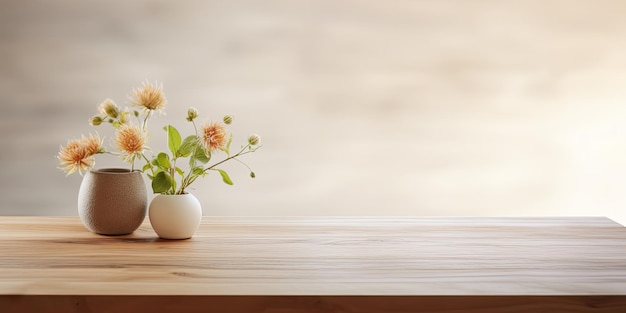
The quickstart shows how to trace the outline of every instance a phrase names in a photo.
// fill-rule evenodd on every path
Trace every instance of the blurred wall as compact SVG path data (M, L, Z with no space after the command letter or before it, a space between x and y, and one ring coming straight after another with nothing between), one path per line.
M602 215L626 222L626 18L626 1L348 1L147 1L7 0L0 2L0 162L1 170L0 215L76 215L76 199L81 176L66 176L57 167L56 152L68 139L95 131L111 139L108 128L93 129L86 122L101 101L109 97L124 106L131 91L145 79L162 81L169 101L166 115L153 118L151 148L157 152L165 147L165 137L158 125L173 123L183 131L191 131L184 119L188 106L196 106L204 119L217 120L226 114L234 115L234 144L243 143L250 132L262 135L263 148L245 159L258 175L253 181L238 163L226 165L236 185L226 187L217 176L210 176L193 186L206 215ZM114 157L98 158L97 167L124 166Z

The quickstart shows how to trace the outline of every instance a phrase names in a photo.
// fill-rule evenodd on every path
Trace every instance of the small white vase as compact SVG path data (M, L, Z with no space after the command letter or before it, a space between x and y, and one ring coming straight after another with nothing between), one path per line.
M149 219L152 226L159 237L163 239L187 239L192 237L198 228L202 218L202 210L201 205L197 198L191 194L175 195L166 195L158 194L151 202L149 208Z

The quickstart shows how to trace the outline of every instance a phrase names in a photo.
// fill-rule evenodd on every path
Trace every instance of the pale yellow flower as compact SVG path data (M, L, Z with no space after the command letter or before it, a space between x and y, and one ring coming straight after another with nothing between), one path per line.
M93 168L95 161L94 155L102 151L102 140L96 135L91 135L88 137L82 136L82 138L78 140L70 140L65 147L61 147L57 157L59 160L61 165L60 169L66 171L68 175L75 173L77 170L82 175L88 170Z
M118 149L123 153L123 157L126 161L131 162L134 160L137 155L142 153L145 148L144 146L146 142L146 136L144 132L137 126L128 124L123 124L117 131L115 139L115 143Z
M141 88L133 91L133 96L131 100L132 105L144 108L147 111L161 110L165 108L167 100L164 95L162 89L162 84L158 86L156 84L156 81L154 85L148 82L144 82Z
M223 149L227 142L227 132L224 126L218 122L206 123L202 128L202 142L204 149L208 152L219 149Z

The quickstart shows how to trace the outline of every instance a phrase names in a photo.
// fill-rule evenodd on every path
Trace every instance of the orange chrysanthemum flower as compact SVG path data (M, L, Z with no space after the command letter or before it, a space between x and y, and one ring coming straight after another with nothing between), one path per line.
M206 123L202 128L202 142L204 149L208 152L219 149L223 149L227 143L227 132L224 126L218 122Z
M125 124L118 129L116 134L115 143L118 149L123 152L125 160L131 162L133 161L136 155L142 153L145 147L146 137L144 132L137 126L133 125Z
M103 152L103 145L102 147L103 142L101 138L97 135L91 135L88 137L84 137L84 135L81 139L81 143L84 147L89 155L94 155L98 153Z
M160 110L164 109L166 104L167 100L164 95L162 89L162 85L157 86L156 83L153 85L148 82L144 82L141 88L133 91L133 96L131 100L131 104L135 106L141 107L148 111Z
M61 165L60 169L66 171L68 175L72 174L77 171L82 175L89 169L93 168L95 161L94 155L101 152L102 148L102 140L96 135L90 135L90 137L86 137L82 136L82 138L78 140L70 140L64 148L62 146L57 157L59 160Z

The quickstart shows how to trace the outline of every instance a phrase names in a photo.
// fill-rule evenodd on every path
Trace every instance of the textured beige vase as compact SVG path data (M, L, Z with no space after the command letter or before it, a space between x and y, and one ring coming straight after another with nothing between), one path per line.
M141 173L137 171L132 172L126 169L101 169L86 173L80 187L78 199L78 212L81 220L87 229L93 232L104 235L121 235L131 233L137 229L145 218L148 204L146 186Z

